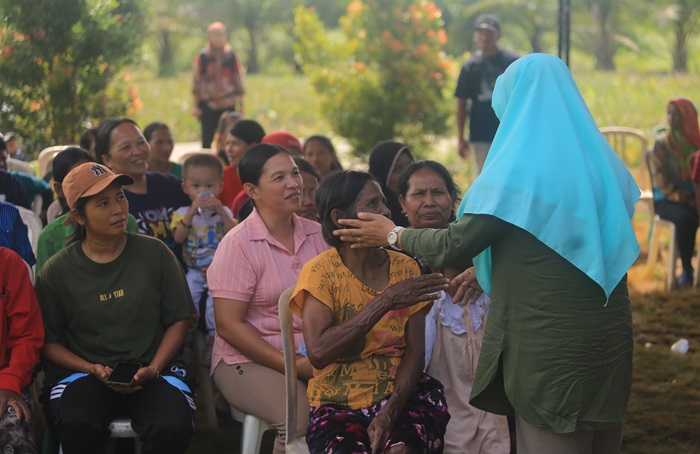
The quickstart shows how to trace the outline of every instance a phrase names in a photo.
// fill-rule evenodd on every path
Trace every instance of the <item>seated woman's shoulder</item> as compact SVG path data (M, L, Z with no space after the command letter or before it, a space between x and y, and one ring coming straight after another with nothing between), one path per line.
M147 172L146 174L148 182L152 182L159 185L166 186L172 186L176 185L181 188L181 180L177 177L175 175L156 172Z

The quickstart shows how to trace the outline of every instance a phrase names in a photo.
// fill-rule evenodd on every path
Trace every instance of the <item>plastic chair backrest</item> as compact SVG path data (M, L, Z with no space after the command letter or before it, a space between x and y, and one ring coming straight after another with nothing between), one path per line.
M33 167L29 164L23 161L11 158L8 158L7 162L8 164L8 170L13 171L19 172L31 175L31 176L35 176L35 172Z
M69 146L64 145L59 146L54 146L43 149L39 154L38 158L39 166L39 174L42 178L50 169L49 166L56 155L68 147Z
M286 437L285 448L287 453L299 454L304 453L309 453L308 447L304 439L296 438L297 416L297 384L296 349L294 338L292 315L289 304L294 289L294 285L284 291L280 296L279 301L279 315L282 334L285 366L286 396Z
M37 214L32 211L22 207L17 206L17 208L24 224L27 226L30 243L33 251L36 257L37 250L38 240L40 234L43 227L41 220Z
M643 131L633 128L617 126L601 127L600 132L605 136L613 149L633 175L637 183L642 191L651 189L651 180L647 179L648 174L644 169L644 163L647 150L648 141Z

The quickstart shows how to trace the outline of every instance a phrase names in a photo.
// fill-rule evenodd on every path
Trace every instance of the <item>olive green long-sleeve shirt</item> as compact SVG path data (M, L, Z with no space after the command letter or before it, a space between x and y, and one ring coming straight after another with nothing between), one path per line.
M633 339L630 304L625 277L612 293L607 304L603 289L580 270L527 231L489 215L465 215L447 229L404 230L401 235L401 245L406 251L436 267L452 266L465 263L490 245L492 256L492 280L491 303L471 399L473 406L498 414L518 413L531 424L564 433L585 429L596 430L621 425L631 388Z

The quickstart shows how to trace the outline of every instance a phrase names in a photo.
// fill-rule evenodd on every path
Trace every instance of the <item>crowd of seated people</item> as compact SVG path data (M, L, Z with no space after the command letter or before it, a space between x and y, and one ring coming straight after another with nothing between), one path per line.
M313 134L303 142L286 130L266 134L263 125L232 110L221 115L212 153L193 154L182 164L171 161L176 132L160 121L143 129L129 118L111 118L84 132L80 144L57 153L50 168L53 185L48 205L54 193L61 213L41 231L35 258L13 205L31 207L26 189L2 164L8 154L0 138L1 293L4 310L0 372L0 445L8 434L30 446L25 452L36 452L27 421L38 411L27 394L40 351L44 375L42 403L49 430L65 452L101 452L109 436L108 425L115 417L130 417L145 452L186 452L194 429L193 375L180 357L189 333L199 325L211 339L211 377L227 404L270 423L277 431L273 452L284 453L285 427L284 357L277 303L285 288L296 287L292 298L298 381L296 436L305 437L312 452L408 452L420 445L423 452L510 452L510 438L506 418L475 409L468 401L489 310L489 298L481 293L469 261L456 268L431 268L403 252L386 249L358 249L332 235L340 218L352 218L360 211L382 214L404 227L444 229L454 221L459 192L449 172L437 162L415 161L409 145L391 140L379 142L370 153L368 172L344 171L330 138ZM669 105L669 130L655 145L652 168L658 192L657 210L662 216L696 207L688 154L698 147L697 114L679 99ZM127 385L110 383L109 376L119 361L140 364ZM682 251L684 284L692 271L687 252ZM18 316L13 307L27 308Z

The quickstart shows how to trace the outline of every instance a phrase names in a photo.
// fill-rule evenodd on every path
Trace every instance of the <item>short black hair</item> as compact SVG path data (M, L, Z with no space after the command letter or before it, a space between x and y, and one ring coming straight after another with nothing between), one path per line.
M94 157L85 149L79 147L71 146L61 151L54 157L52 165L54 182L62 183L65 178L73 166L78 162L82 160L89 162L96 162Z
M143 131L144 136L147 141L150 142L152 136L155 131L161 129L166 129L170 130L169 126L166 124L162 122L153 122L146 126L146 127Z
M135 121L128 118L110 118L101 123L98 127L96 139L95 150L96 158L99 163L104 164L103 156L109 154L111 136L111 132L117 127L123 124L128 123L132 124L138 128L138 125Z
M192 167L205 167L215 169L220 177L223 177L223 166L220 160L214 155L202 153L199 153L192 155L185 160L183 164L183 180L186 180L188 171Z
M250 183L257 186L264 167L268 160L281 153L291 156L287 150L280 146L272 144L264 144L260 143L253 146L247 150L241 159L238 168L240 179L243 184Z
M365 186L368 181L376 181L369 173L357 171L350 170L346 171L339 171L330 175L316 188L315 199L322 229L323 238L327 244L333 247L338 247L343 243L338 236L333 235L333 231L338 228L332 220L331 214L334 209L338 209L347 215L351 214L356 204L358 196Z
M84 131L83 132L80 137L79 142L80 147L85 150L89 150L93 141L97 142L96 141L97 135L97 128L89 128Z

